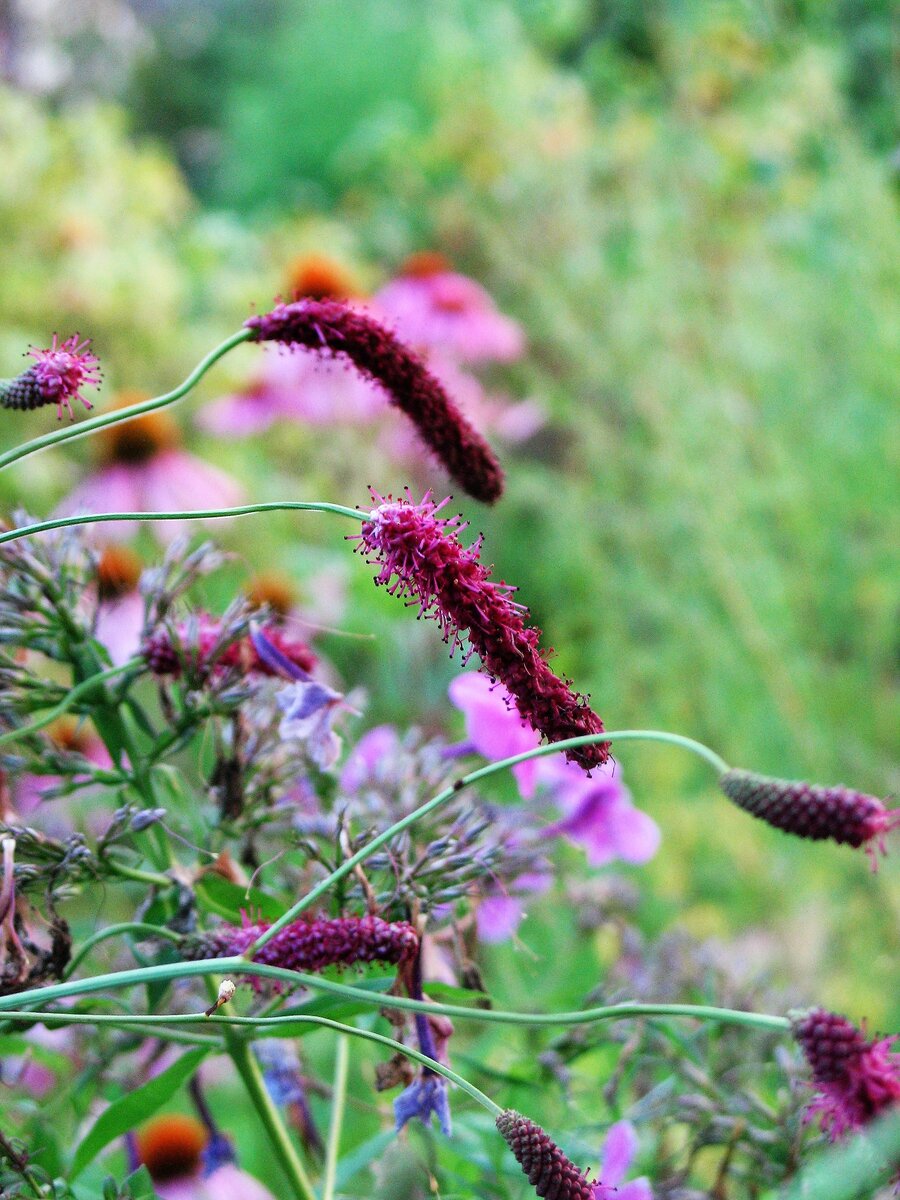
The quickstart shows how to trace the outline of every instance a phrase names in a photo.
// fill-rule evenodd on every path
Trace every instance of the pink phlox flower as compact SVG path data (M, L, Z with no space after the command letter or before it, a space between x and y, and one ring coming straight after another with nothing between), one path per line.
M613 1125L608 1131L604 1146L600 1182L594 1185L594 1200L653 1200L652 1190L648 1179L643 1177L627 1182L623 1182L626 1173L637 1151L638 1139L632 1123L623 1120Z
M106 649L114 666L122 665L139 652L144 620L144 601L139 592L134 590L112 599L100 601L97 609L94 630L94 636Z
M128 511L149 513L224 508L239 504L244 498L243 488L225 472L178 448L163 449L142 463L110 463L88 476L56 510L56 515L63 516ZM136 534L137 522L98 523L93 532L98 541L123 540ZM153 532L162 544L167 545L177 537L190 531L188 519L152 523Z
M357 742L346 759L340 775L340 786L342 791L349 794L358 793L368 782L377 781L382 771L395 758L400 746L400 736L396 729L389 725L381 725L368 730Z
M655 855L661 840L660 830L654 820L634 805L629 791L618 778L598 772L590 780L576 767L557 757L548 761L541 774L542 782L550 787L554 802L563 810L564 818L544 829L544 835L564 835L585 849L589 865L596 867L604 866L617 859L636 865L645 863Z
M98 368L99 360L89 349L90 339L80 340L77 333L60 343L55 332L50 347L45 349L31 348L28 353L37 361L28 371L45 401L58 404L58 419L62 418L63 407L68 411L70 418L75 419L71 403L72 398L79 399L88 411L93 407L90 401L82 395L80 388L87 385L98 386L101 378Z
M476 928L479 940L485 943L495 944L506 940L515 934L525 914L523 903L528 895L542 894L552 886L552 874L536 871L523 873L511 881L507 888L502 888L499 884L494 885L480 901L476 911Z
M467 737L477 753L491 761L497 761L526 752L540 745L541 737L519 714L512 698L503 686L495 683L479 672L469 671L452 679L448 690L451 703L463 712ZM532 759L511 768L522 797L529 800L535 793L539 759Z
M285 739L296 739L304 742L311 760L323 771L333 767L340 756L342 743L340 736L332 730L332 723L344 701L343 695L315 680L290 683L277 694L276 701L284 714L279 727L279 735Z
M525 346L524 334L518 323L501 313L486 290L473 279L444 268L427 273L403 274L386 285L373 297L373 308L394 325L400 337L421 349L441 352L461 362L510 362L522 356Z

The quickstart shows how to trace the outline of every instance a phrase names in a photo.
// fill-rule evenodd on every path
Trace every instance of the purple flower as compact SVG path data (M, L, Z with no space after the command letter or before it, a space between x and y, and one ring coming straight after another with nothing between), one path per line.
M536 748L540 743L540 736L518 713L511 698L505 688L477 672L466 672L452 680L449 687L449 697L452 703L464 713L467 738L476 752L491 761L498 761ZM511 768L523 797L529 799L534 795L539 759L532 759Z
M377 506L363 523L358 548L382 567L374 582L419 605L419 615L435 619L452 650L468 641L463 657L478 653L485 673L503 684L514 700L520 716L551 741L604 731L602 721L581 695L573 691L569 682L553 674L540 647L540 629L526 624L527 608L511 599L512 585L492 580L490 570L479 561L481 538L468 548L461 546L460 535L468 525L458 516L449 518L437 516L448 500L436 505L428 492L418 505L409 495L397 501L372 493ZM609 759L608 745L602 742L566 752L567 757L590 769Z
M389 725L381 725L368 730L358 741L348 756L340 774L340 786L343 792L350 794L357 792L371 781L377 779L382 766L395 758L400 746L400 737L395 728Z
M397 1133L414 1117L418 1117L425 1126L430 1125L432 1116L436 1116L439 1127L446 1136L451 1136L452 1126L446 1079L428 1070L423 1070L419 1077L394 1100L394 1110Z
M601 1181L594 1185L594 1200L653 1200L652 1190L648 1178L642 1177L623 1184L626 1172L636 1154L638 1141L633 1125L627 1121L619 1121L608 1130L604 1146L601 1173Z
M791 1015L793 1033L803 1050L811 1069L818 1092L807 1111L807 1120L818 1114L823 1128L834 1141L849 1132L860 1129L890 1108L900 1106L900 1056L892 1047L898 1039L896 1035L871 1041L845 1017L820 1007Z
M653 857L659 846L661 836L658 826L649 816L633 805L630 793L618 778L599 774L590 780L570 764L556 760L542 773L542 781L551 787L555 801L565 813L563 819L547 827L544 834L567 836L585 849L589 865L596 867L604 866L616 859L635 864L643 864Z
M98 386L101 378L98 370L99 360L88 349L91 340L80 341L77 333L60 343L54 333L51 346L45 349L31 348L28 353L36 360L35 364L14 379L0 382L0 405L10 409L33 409L54 402L58 407L58 419L62 418L63 407L74 420L71 402L73 398L80 400L86 409L90 410L93 404L81 394L80 388L86 385Z
M493 889L479 902L476 912L476 928L479 939L486 943L499 943L514 935L524 915L523 904L525 896L543 893L552 885L552 878L548 873L530 872L517 876L506 890L500 890L499 886Z
M344 698L324 684L311 680L290 684L278 693L276 700L284 715L279 727L279 735L285 739L297 739L305 742L310 758L321 770L327 770L337 762L341 751L341 739L330 727Z
M453 271L441 255L426 253L412 256L404 266L399 276L380 290L373 299L374 306L395 326L400 337L421 349L429 351L437 350L460 362L513 361L524 353L524 336L518 324L498 311L490 295L476 281Z

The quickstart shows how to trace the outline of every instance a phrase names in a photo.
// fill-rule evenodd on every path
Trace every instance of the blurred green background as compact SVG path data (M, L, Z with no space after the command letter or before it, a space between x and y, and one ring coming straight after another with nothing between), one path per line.
M528 356L494 376L512 395L538 398L549 416L543 431L505 454L509 492L493 512L466 505L500 576L517 584L558 658L611 727L661 727L700 737L736 765L889 795L897 792L898 430L894 400L898 364L897 98L888 0L692 3L674 0L408 0L86 3L1 8L0 44L6 82L0 94L0 353L11 376L26 345L75 328L93 337L106 371L106 389L167 389L213 344L284 288L289 262L311 249L335 256L374 289L414 250L438 250L483 284L528 333ZM874 877L861 854L791 841L726 806L705 767L669 748L628 745L620 756L635 799L659 820L665 839L657 860L637 874L648 931L682 926L703 937L756 939L760 964L800 995L890 1028L899 1025L897 853ZM225 581L277 565L302 577L335 564L348 575L351 601L343 628L375 638L323 640L346 685L368 688L367 720L454 727L444 689L454 670L435 632L373 589L366 565L350 557L337 525L285 518L249 519L221 534L238 556ZM239 443L219 444L190 425L196 406L244 382L258 353L245 347L217 368L178 413L195 451L241 477L253 497L365 502L365 483L396 492L407 480L374 456L366 432L293 429ZM0 500L44 515L84 472L91 447L78 443L6 473ZM505 949L495 961L504 1001L523 1004L533 988L534 963ZM47 412L4 415L4 446L47 427ZM573 1007L582 981L562 972L573 994L553 998Z

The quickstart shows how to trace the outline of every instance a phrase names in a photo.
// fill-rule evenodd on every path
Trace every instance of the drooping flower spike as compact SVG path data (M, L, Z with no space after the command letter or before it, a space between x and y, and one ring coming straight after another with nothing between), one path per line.
M789 781L769 777L743 770L733 769L720 776L719 785L724 794L745 811L779 829L810 840L830 840L855 847L865 846L874 866L876 849L886 853L885 835L900 824L900 810L888 810L878 798L841 786L825 787L801 781Z
M418 356L375 319L344 304L330 300L305 299L288 304L280 304L267 314L255 316L244 322L258 342L272 341L326 355L348 358L363 376L381 385L392 403L411 419L422 438L454 480L476 499L489 503L498 499L503 489L503 472L492 450L464 416L438 379L429 371Z
M539 645L540 629L525 624L528 608L510 598L516 588L491 579L491 570L480 562L481 537L466 549L459 540L468 523L459 516L443 517L438 515L449 499L435 505L429 492L416 504L409 493L398 501L372 492L375 507L354 538L369 562L382 567L374 582L419 605L419 615L436 620L451 651L460 645L465 662L473 652L478 654L484 671L503 684L524 720L551 742L582 735L602 733L605 726L584 697L551 670ZM609 760L609 743L598 743L566 752L566 757L588 770Z
M596 1200L596 1187L582 1171L572 1163L540 1126L513 1110L504 1110L496 1120L496 1127L506 1141L539 1197L549 1200Z
M58 405L58 419L62 419L63 407L73 420L72 398L80 400L88 411L94 406L79 390L85 386L100 386L99 359L89 350L90 339L79 340L77 332L60 343L55 333L50 347L43 349L31 348L27 353L37 361L14 379L0 382L0 406L10 409L29 410L53 403Z
M820 1007L791 1014L793 1034L803 1050L818 1090L808 1110L807 1119L819 1116L824 1129L834 1141L847 1133L861 1128L890 1108L900 1104L900 1055L891 1048L897 1040L897 1035L871 1041L845 1017Z

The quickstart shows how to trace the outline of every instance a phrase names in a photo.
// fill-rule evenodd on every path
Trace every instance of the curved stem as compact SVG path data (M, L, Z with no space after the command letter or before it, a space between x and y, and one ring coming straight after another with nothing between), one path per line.
M167 521L191 519L204 520L233 517L276 511L303 511L326 512L364 521L368 514L364 511L326 502L265 502L217 509L164 512L130 512L87 514L56 518L0 533L0 544L36 534L77 525L88 525L119 521Z
M124 1027L140 1022L145 1026L152 1022L162 1025L203 1024L226 1026L251 1027L259 1031L271 1026L285 1029L279 1036L290 1036L289 1027L313 1025L331 1029L343 1035L373 1042L388 1047L393 1053L400 1053L439 1074L465 1091L495 1116L500 1114L501 1108L475 1086L447 1066L429 1057L413 1047L404 1045L390 1037L319 1016L305 1015L270 1017L213 1016L208 1018L201 1014L172 1014L138 1017L14 1011L4 1013L4 1019L14 1020L39 1018L42 1023L55 1025L67 1023L117 1025ZM243 1046L249 1050L246 1042L241 1042Z
M244 957L251 958L281 930L341 879L387 842L419 820L452 799L461 791L472 784L532 759L588 745L616 740L654 740L677 745L696 754L712 765L720 775L728 770L728 764L705 745L685 736L664 731L646 730L622 730L582 736L550 743L487 765L463 776L450 786L378 835L339 866L289 909L247 948Z
M75 425L51 431L0 455L0 470L33 454L61 443L87 436L110 425L131 419L173 403L188 393L209 369L213 365L229 351L252 338L252 331L243 329L233 334L203 358L180 385L170 392L147 400L127 408L105 412Z
M14 728L0 735L0 747L1 747L31 733L39 731L67 712L74 704L94 690L96 686L117 675L144 665L142 659L136 658L122 665L113 667L91 676L71 689L63 700L42 715L26 725Z
M331 1114L322 1187L322 1200L334 1200L334 1192L346 1098L349 1060L349 1037L339 1036L337 1040L332 1098Z
M264 977L332 993L373 1006L443 1014L456 1018L491 1023L549 1026L585 1024L603 1020L629 1019L648 1016L692 1018L778 1031L789 1029L790 1023L786 1017L706 1006L683 1004L658 1004L631 1002L561 1013L521 1013L418 1001L407 997L385 995L261 963L251 963L241 956L162 964L96 976L87 979L46 986L0 998L0 1014L20 1006L53 1001L71 996L159 981L191 977L234 974ZM258 1018L260 1022L297 1019L293 1016Z
M70 978L81 963L93 949L96 945L109 938L129 933L142 934L145 938L154 937L164 938L176 944L181 941L181 936L165 928L139 922L125 922L110 926L90 936L81 946L70 962L64 974L64 979Z

